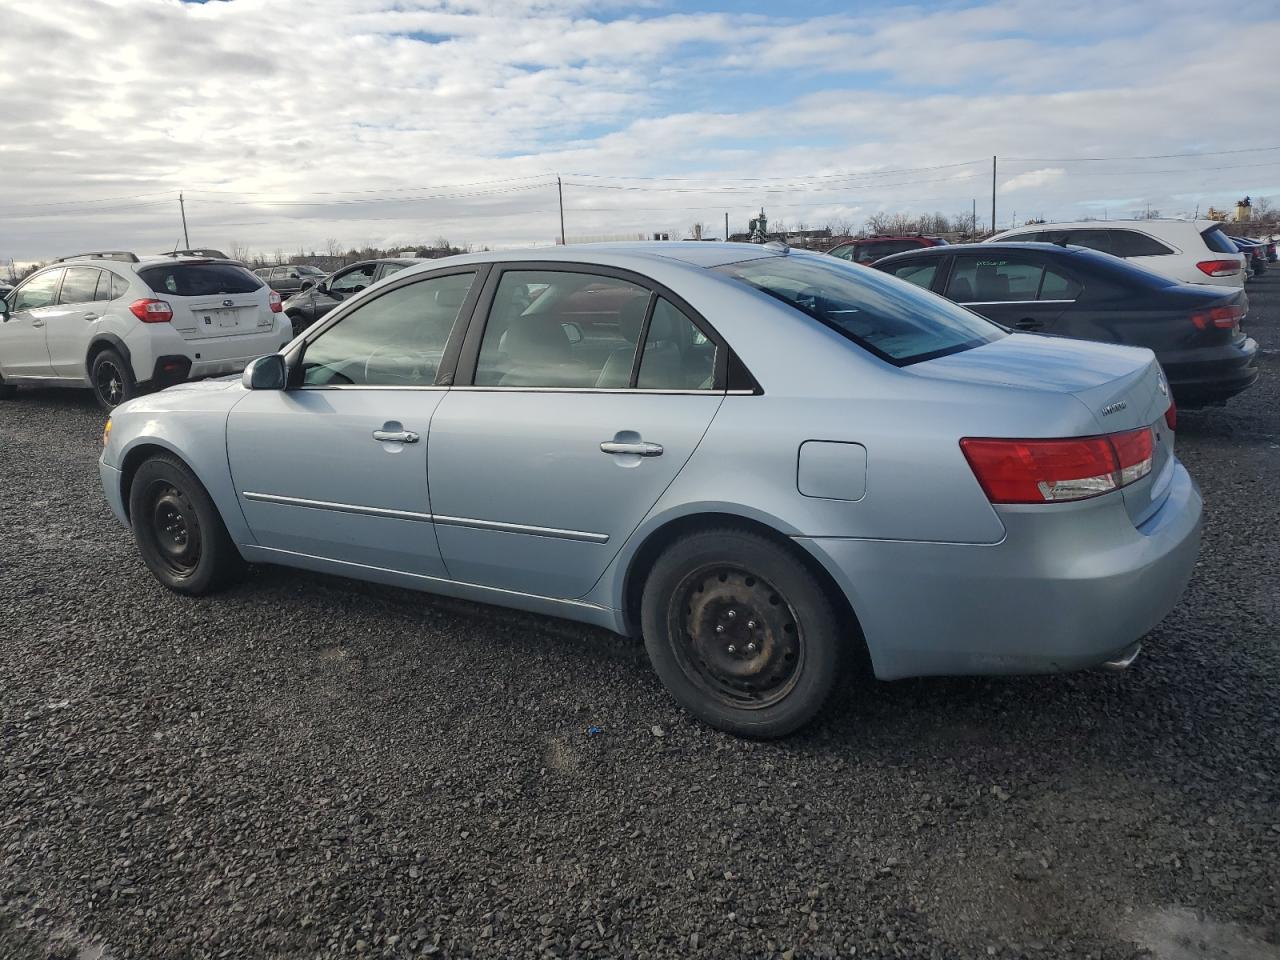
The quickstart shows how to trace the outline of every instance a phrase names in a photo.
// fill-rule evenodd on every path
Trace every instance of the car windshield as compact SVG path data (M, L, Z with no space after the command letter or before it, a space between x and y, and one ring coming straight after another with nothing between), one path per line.
M220 294L250 293L263 286L260 280L244 268L230 264L220 263L192 264L174 263L143 268L138 271L138 275L154 292L179 296L202 296Z
M1217 226L1204 230L1201 235L1207 247L1212 251L1222 253L1237 253L1238 251L1231 238Z
M1001 327L945 299L883 273L855 266L834 258L779 256L742 262L717 268L832 328L861 347L896 365L905 365L965 350L997 340L1007 335Z

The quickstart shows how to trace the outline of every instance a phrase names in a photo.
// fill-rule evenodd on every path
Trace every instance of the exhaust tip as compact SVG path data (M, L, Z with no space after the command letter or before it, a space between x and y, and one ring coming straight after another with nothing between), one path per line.
M1121 672L1128 669L1138 657L1142 646L1140 642L1136 642L1124 650L1116 657L1101 664L1100 669L1112 672Z

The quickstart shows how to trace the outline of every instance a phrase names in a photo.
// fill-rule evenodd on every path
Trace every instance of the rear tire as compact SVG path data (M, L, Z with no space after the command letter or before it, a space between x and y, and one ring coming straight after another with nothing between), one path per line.
M109 412L122 403L138 394L137 385L129 365L116 350L109 348L103 350L95 356L90 368L90 381L95 398L102 409Z
M736 735L765 739L784 737L806 725L823 709L840 676L844 641L837 616L823 584L789 551L765 537L742 530L724 528L691 534L673 543L658 557L644 585L641 616L646 648L654 668L671 694L684 708L712 726Z
M233 582L243 573L246 565L228 534L215 505L200 481L184 463L171 455L158 455L144 462L134 476L129 495L130 518L137 545L148 568L163 585L178 593L195 596L216 592Z

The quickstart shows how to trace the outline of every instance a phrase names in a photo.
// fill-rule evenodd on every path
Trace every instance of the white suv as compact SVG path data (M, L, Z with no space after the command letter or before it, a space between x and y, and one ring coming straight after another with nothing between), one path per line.
M1046 224L1023 227L997 234L986 241L1027 241L1071 244L1090 248L1129 260L1134 264L1183 283L1211 284L1238 288L1244 285L1246 274L1245 259L1215 220L1152 219L1148 220L1117 220Z
M282 313L280 296L238 263L221 259L170 255L140 259L132 253L102 252L62 258L27 278L0 301L0 398L12 396L18 384L91 388L101 406L108 410L138 393L190 379L239 372L251 359L277 351L293 337L289 320Z

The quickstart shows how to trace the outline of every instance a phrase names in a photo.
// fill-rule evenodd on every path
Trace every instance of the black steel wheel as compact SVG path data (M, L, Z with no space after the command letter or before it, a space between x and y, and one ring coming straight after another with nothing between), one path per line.
M129 366L115 349L105 349L95 356L90 369L90 379L95 398L102 409L109 411L136 394L136 385Z
M150 511L149 521L145 525L146 534L151 540L157 556L174 577L188 577L197 569L201 552L201 534L198 513L186 495L171 483L163 479L155 479L143 494Z
M725 706L759 710L780 702L791 691L803 665L804 641L797 613L772 584L738 564L710 564L693 571L682 580L668 609L668 628L678 658L688 678Z
M763 738L782 737L802 727L820 712L840 675L842 646L859 640L855 625L840 626L825 587L790 547L747 530L725 528L694 533L674 542L656 559L644 586L641 607L642 630L651 662L666 687L682 706L711 725L735 734Z
M159 581L176 592L192 595L200 595L216 591L236 578L243 569L244 563L207 491L188 467L174 456L165 454L146 460L137 470L128 493L130 519L137 545L145 563Z

